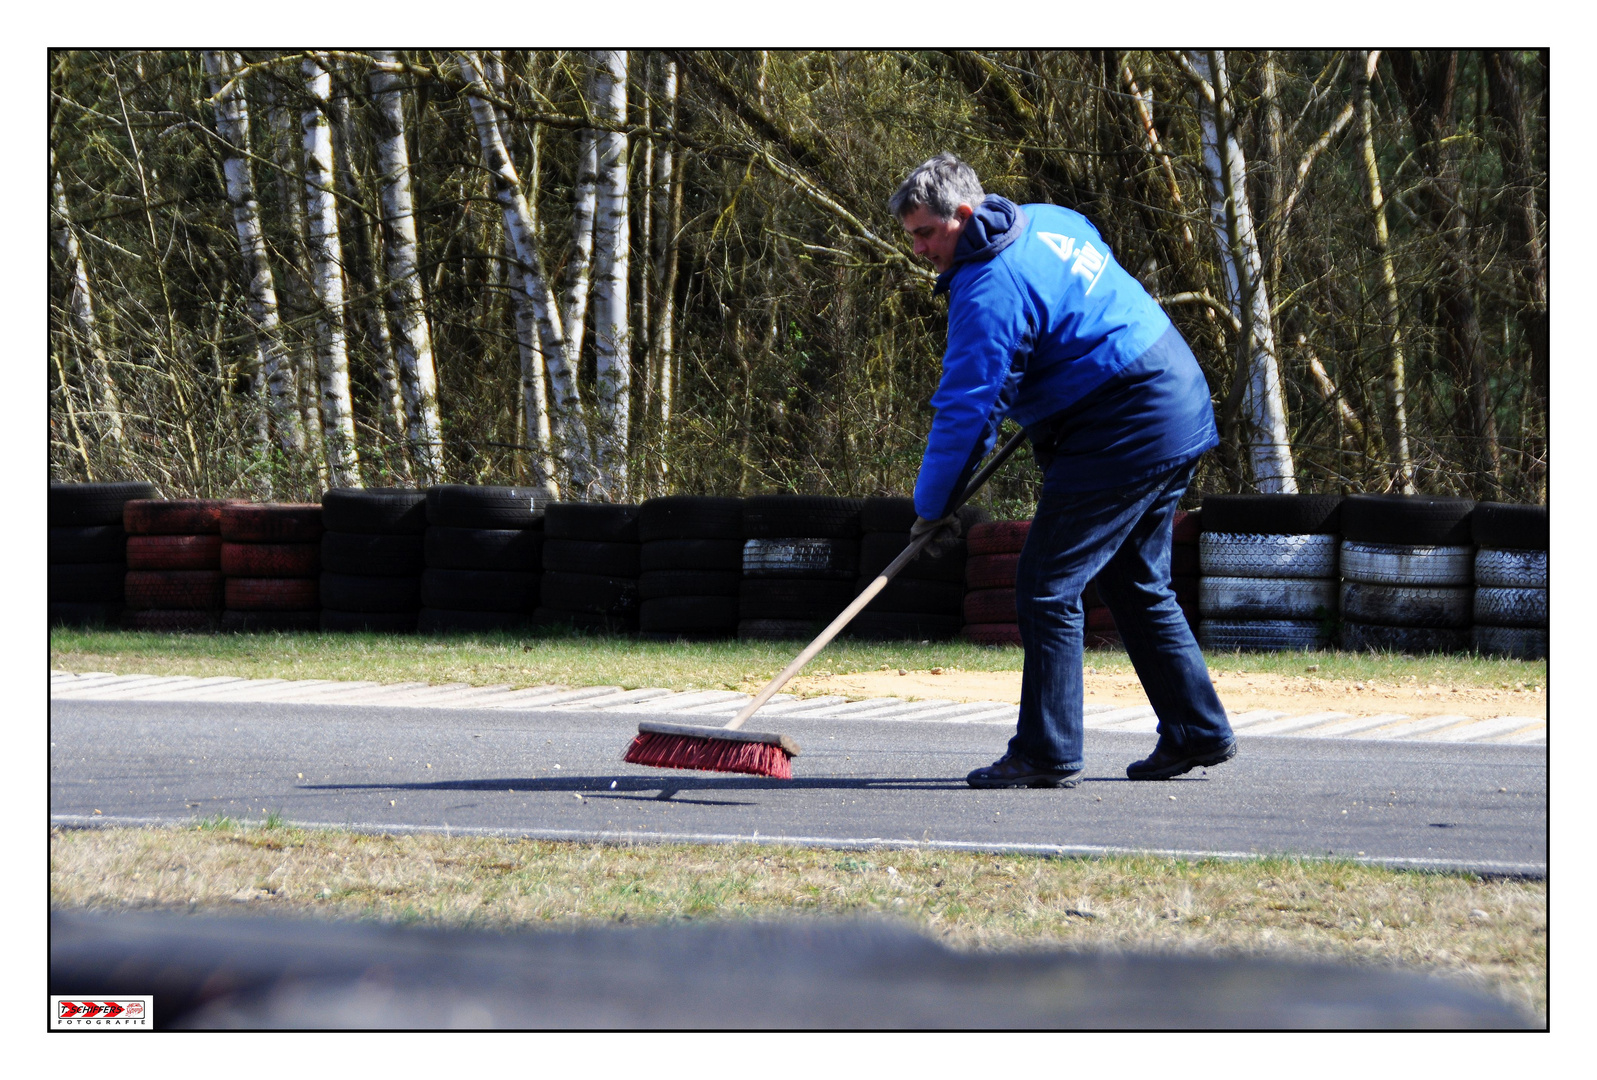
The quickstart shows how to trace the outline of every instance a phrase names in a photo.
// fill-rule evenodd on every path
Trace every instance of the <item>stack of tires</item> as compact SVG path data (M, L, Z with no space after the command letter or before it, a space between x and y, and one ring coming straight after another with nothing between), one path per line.
M420 587L424 564L424 537L427 527L426 494L422 490L399 488L336 488L325 492L322 499L324 533L321 539L321 630L414 633L420 606Z
M640 568L638 583L640 635L648 638L704 640L733 637L737 632L742 561L742 499L732 497L669 496L647 500L639 508Z
M321 504L259 504L237 503L223 507L220 516L220 566L225 579L222 629L236 631L315 631L320 625L319 577L321 568L322 512Z
M983 511L967 506L957 511L962 535L934 555L924 550L905 566L849 625L847 632L856 637L875 640L943 640L955 637L961 628L967 554L966 532L985 519ZM917 517L911 497L876 497L865 499L861 513L862 532L856 594L871 583L908 546L911 528Z
M639 507L633 504L550 503L545 514L542 564L541 603L533 615L536 625L615 633L633 633L638 627L638 580L640 572Z
M426 496L425 570L422 577L418 631L425 633L523 630L528 627L539 602L544 546L544 513L552 498L547 488L461 485L439 485L428 489Z
M812 638L844 609L856 594L863 499L822 496L769 495L747 498L742 509L743 556L739 600L738 637L746 639Z
M1548 512L1545 506L1479 503L1471 515L1472 538L1477 546L1474 563L1473 640L1477 652L1527 659L1546 659L1548 655Z
M1465 651L1469 648L1474 596L1473 581L1474 559L1470 523L1474 501L1460 498L1392 495L1354 495L1344 499L1341 516L1342 542L1340 551L1342 642L1344 649L1419 653Z
M124 528L127 533L127 573L125 581L126 625L136 629L166 631L215 629L223 605L224 580L220 564L221 544L220 521L224 500L163 500L131 500L124 505Z
M980 644L1020 645L1015 602L1016 567L1029 530L1030 521L998 521L974 525L967 533L965 577L966 587L962 605L963 626L959 634L967 640Z
M1199 642L1204 648L1273 651L1327 648L1332 642L1338 602L1338 550L1341 495L1215 495L1204 498L1199 541Z
M140 482L114 483L50 483L48 499L48 609L50 625L89 626L118 624L122 614L126 572L126 535L123 524L125 503L134 499L153 499L157 492L152 484Z
M1201 511L1178 511L1173 520L1171 570L1173 589L1195 637L1199 633L1201 618Z

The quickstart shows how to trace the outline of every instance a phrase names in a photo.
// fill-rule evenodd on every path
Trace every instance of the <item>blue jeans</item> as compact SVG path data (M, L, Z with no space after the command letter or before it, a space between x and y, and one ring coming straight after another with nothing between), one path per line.
M1025 652L1018 730L1008 749L1044 768L1083 768L1083 589L1097 575L1099 594L1112 613L1126 649L1158 719L1161 740L1182 745L1210 745L1230 739L1233 733L1210 679L1202 653L1177 602L1170 580L1172 529L1177 504L1193 476L1195 460L1156 477L1104 491L1043 493L1019 561L1016 590L1019 630Z

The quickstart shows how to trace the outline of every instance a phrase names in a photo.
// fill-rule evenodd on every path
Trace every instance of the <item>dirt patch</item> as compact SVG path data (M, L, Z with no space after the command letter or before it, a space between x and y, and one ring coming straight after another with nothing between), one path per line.
M1389 713L1411 716L1452 715L1475 717L1518 716L1547 717L1546 689L1460 687L1381 680L1354 681L1257 673L1210 672L1217 691L1228 710L1235 713L1266 709L1295 713L1342 711L1356 717ZM907 699L992 700L1018 703L1021 684L1020 672L972 672L942 668L938 675L930 671L887 671L797 678L792 685L801 692L833 694L850 697L898 697ZM1147 707L1148 701L1134 673L1100 673L1089 669L1085 676L1086 703Z

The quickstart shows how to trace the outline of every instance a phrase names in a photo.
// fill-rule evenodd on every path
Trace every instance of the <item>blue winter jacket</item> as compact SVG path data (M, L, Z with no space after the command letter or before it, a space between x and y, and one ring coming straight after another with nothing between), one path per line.
M949 294L948 338L941 381L931 401L936 412L915 490L916 513L929 520L945 516L979 461L988 453L1006 416L1025 427L1046 473L1044 490L1101 490L1151 476L1189 461L1218 444L1211 399L1199 365L1162 309L1115 259L1093 225L1077 212L1047 204L1020 205L990 194L968 221L958 238L953 266L939 277L934 292Z

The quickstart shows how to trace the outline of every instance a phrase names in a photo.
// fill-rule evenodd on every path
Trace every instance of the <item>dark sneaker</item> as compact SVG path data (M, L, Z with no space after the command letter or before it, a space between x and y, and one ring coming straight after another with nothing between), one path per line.
M1038 766L1015 754L1006 754L992 765L974 770L967 775L967 783L974 788L1002 788L1023 787L1046 788L1059 787L1074 788L1081 770L1046 768Z
M1229 739L1221 743L1195 747L1181 747L1161 737L1154 751L1146 758L1128 765L1126 772L1130 780L1164 780L1183 774L1194 768L1217 765L1235 757L1237 750L1235 740Z

